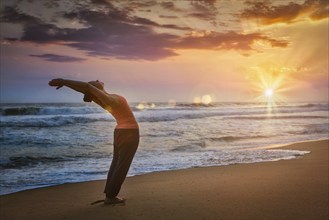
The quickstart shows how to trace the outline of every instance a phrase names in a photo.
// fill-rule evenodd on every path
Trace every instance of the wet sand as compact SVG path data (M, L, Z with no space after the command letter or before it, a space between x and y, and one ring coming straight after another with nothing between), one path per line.
M79 220L90 219L150 219L155 220L166 219L170 220L175 219L287 219L328 219L328 140L299 143L282 147L286 149L305 150L312 152L296 159L250 164L242 164L218 167L196 168L182 170L159 172L127 178L119 195L127 199L125 206L110 206L101 204L89 205L94 201L103 198L104 181L95 181L62 185L20 192L0 197L0 219L6 220L13 219L29 219L33 220L44 219L75 219Z

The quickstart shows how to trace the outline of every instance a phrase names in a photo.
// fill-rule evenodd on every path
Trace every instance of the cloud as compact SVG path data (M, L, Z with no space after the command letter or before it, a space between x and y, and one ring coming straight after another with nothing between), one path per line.
M171 19L175 19L180 18L178 16L166 15L159 15L160 18Z
M187 17L192 17L203 20L215 22L217 13L217 10L214 4L215 4L216 0L192 0L188 2L187 3L191 6L192 6L189 10L177 7L173 1L163 2L160 3L160 6L164 8L165 10L170 11L177 13L181 13L186 15L183 15ZM164 18L167 16L161 16Z
M241 13L241 17L247 19L253 19L260 23L264 25L268 25L276 23L292 23L297 21L297 19L303 16L306 16L314 20L328 18L329 2L326 0L307 0L302 4L300 4L291 2L286 5L281 5L275 6L271 4L271 1L246 1L245 3L248 7Z
M60 55L52 54L48 54L36 55L32 54L28 56L41 58L47 61L56 62L81 62L85 60L87 59L81 58L70 56Z
M165 9L167 10L174 11L174 12L181 11L181 9L177 8L173 2L161 2L160 5L161 6Z
M14 8L9 6L5 6L1 12L1 17L0 15L1 22L6 22L20 24L30 24L38 23L42 22L37 18L33 16L25 14Z
M314 11L313 9L310 15L310 18L314 20L319 20L324 19L329 17L329 2L326 0L321 0L315 1L313 0L309 0L304 3L310 5L310 8L314 8Z
M66 44L77 49L86 51L89 55L93 56L114 57L119 59L136 60L157 60L162 59L168 57L177 55L173 50L167 47L172 39L177 38L173 35L165 34L154 34L151 33L147 34L133 34L133 36L128 34L120 35L116 37L114 36L110 39L103 41L83 41L70 43Z
M79 28L66 28L53 22L51 23L41 20L36 17L19 12L16 8L6 8L7 12L3 16L6 22L22 23L23 27L23 34L19 39L5 38L5 40L12 42L18 41L25 42L30 42L38 44L49 44L49 43L67 46L83 51L90 56L95 56L103 58L112 58L132 60L158 60L178 55L177 50L182 49L226 50L234 50L247 52L256 52L252 45L258 41L262 41L274 47L287 47L288 42L283 40L273 39L262 34L257 33L251 34L241 34L233 31L221 33L215 32L181 35L155 32L154 28L164 28L182 31L189 33L193 32L192 28L178 26L174 24L160 24L149 19L132 15L130 10L125 8L121 10L110 3L110 1L94 0L93 3L102 6L100 9L85 5L80 6L69 11L62 11L56 14L59 20L64 20L68 23L78 21L80 25ZM60 62L76 62L83 61L79 58L49 54L43 55L30 55L51 61ZM193 1L195 10L200 12L202 16L207 14L213 6L211 1ZM24 18L28 18L30 22L26 22ZM165 2L168 8L171 4Z
M96 4L104 5L108 6L112 6L111 5L107 0L91 0L91 3Z
M121 59L152 60L156 60L177 55L173 50L167 48L168 43L177 36L168 34L159 34L153 31L151 27L160 27L176 29L191 30L188 28L183 28L173 25L161 25L145 18L133 17L129 17L127 13L110 7L110 11L106 13L101 11L81 10L76 12L64 13L63 18L69 19L76 19L85 24L86 28L75 29L71 28L58 28L55 24L35 23L29 24L24 26L22 37L18 40L25 42L30 42L42 44L55 43L72 47L81 50L86 51L89 56L98 56L113 57ZM14 39L6 39L10 41Z
M191 13L187 14L187 17L192 17L205 20L214 20L216 15L217 14L211 13L207 13L197 12L193 12L195 13Z
M148 19L139 17L135 17L130 21L133 23L143 25L147 25L155 27L164 28L180 30L187 30L191 31L192 29L188 27L181 27L176 25L170 24L165 24L161 25Z
M187 17L192 17L208 21L212 21L213 24L216 24L217 20L216 18L218 13L217 9L214 4L215 4L215 1L209 0L194 0L190 1L190 3L191 7L192 5L193 11L192 13L188 13Z
M214 6L214 5L216 2L216 0L193 0L190 2L195 3L196 2L202 4Z
M141 0L134 1L130 0L130 1L125 2L128 3L130 8L135 9L145 8L154 6L158 4L157 1L150 0L148 1L139 1Z
M288 46L288 42L284 40L278 40L270 38L264 35L258 33L246 34L241 34L231 31L232 32L222 33L214 32L206 33L202 36L188 36L179 40L175 46L175 47L183 49L197 49L220 50L230 50L232 49L242 51L257 51L253 48L253 44L258 41L262 41L269 44L273 47L281 47L283 48Z

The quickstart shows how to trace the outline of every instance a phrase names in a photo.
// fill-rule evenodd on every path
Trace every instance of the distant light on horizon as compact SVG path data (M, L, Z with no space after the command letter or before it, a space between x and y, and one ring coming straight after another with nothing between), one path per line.
M207 95L202 96L201 100L202 104L209 105L212 101L212 97L211 96L207 94Z
M197 105L199 104L208 105L212 103L213 102L213 98L210 96L212 95L206 94L200 97L201 96L198 96L194 97L193 100L193 104L197 104Z
M139 110L144 110L150 108L154 108L157 106L153 103L142 102L140 103L135 107Z

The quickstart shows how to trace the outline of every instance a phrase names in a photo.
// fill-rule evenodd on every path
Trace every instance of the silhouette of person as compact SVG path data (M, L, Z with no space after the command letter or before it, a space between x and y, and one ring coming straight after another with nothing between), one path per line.
M117 196L125 179L139 144L139 127L131 109L124 97L116 94L110 94L104 90L104 83L97 80L96 81L84 82L58 78L50 80L48 85L55 87L58 89L65 86L84 94L83 100L86 102L94 102L112 114L117 123L114 133L113 147L114 145L113 157L108 174L104 192L106 196L104 203L113 205L118 204L124 204L125 200Z

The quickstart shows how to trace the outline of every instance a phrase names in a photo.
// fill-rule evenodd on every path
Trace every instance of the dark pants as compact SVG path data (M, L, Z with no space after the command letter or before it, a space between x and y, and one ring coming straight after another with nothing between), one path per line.
M106 197L112 198L117 196L125 179L131 164L139 143L139 129L114 129L114 149L112 162L108 173L107 180L105 188L104 193L106 193Z

